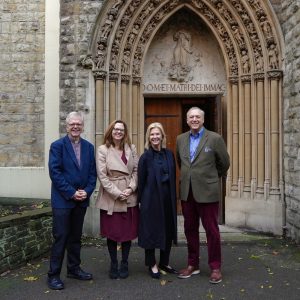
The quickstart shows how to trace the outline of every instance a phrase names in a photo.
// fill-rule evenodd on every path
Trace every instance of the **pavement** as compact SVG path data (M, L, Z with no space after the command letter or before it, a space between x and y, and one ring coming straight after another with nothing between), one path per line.
M65 284L65 289L60 291L49 290L46 283L49 261L49 254L28 263L27 265L0 275L0 300L62 299L79 299L98 300L114 299L118 300L155 299L159 300L180 299L247 300L266 299L279 300L283 299L294 300L300 300L300 247L280 237L274 237L232 228L221 226L223 261L222 269L223 281L218 284L209 284L210 271L207 264L207 251L203 229L200 233L201 240L200 253L200 275L195 275L187 279L178 279L175 275L163 274L160 280L150 278L144 263L144 251L133 242L129 260L129 270L130 274L128 278L113 280L108 277L109 258L104 239L85 238L82 249L82 268L86 271L93 273L93 281L81 281L74 279L66 278L66 270L65 265L62 271L61 278ZM171 249L170 265L177 269L185 268L187 260L187 252L186 243L182 232L179 232L179 243Z

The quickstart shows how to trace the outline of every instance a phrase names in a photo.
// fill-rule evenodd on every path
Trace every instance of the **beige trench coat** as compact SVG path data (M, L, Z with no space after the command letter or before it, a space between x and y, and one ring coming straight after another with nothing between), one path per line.
M100 187L96 203L96 207L107 211L107 214L111 215L115 212L126 212L128 207L133 207L137 205L137 173L138 157L135 145L130 146L126 144L125 147L125 155L127 159L127 165L122 161L120 152L112 146L108 148L104 145L99 146L96 155L97 174L100 182ZM134 192L127 199L122 201L118 199L122 191L127 188L131 188Z

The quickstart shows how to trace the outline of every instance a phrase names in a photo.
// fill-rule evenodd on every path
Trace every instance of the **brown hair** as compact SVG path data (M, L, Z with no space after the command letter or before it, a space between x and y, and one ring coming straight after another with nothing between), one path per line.
M105 132L103 144L105 144L108 148L112 145L114 148L115 146L112 136L112 132L114 128L114 126L118 123L120 123L124 125L124 136L120 144L120 148L124 150L125 143L126 145L127 143L130 147L131 145L131 141L128 132L128 128L125 122L121 120L116 120L112 122L111 122Z

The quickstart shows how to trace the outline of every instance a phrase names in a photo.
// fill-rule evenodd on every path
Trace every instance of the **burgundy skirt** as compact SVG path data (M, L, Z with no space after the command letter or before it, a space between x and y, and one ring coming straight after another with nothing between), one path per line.
M133 240L137 238L138 230L139 211L138 206L134 207L129 207L126 212L115 212L114 211L112 215L108 215L106 210L100 210L100 234L105 237L117 242L123 242Z

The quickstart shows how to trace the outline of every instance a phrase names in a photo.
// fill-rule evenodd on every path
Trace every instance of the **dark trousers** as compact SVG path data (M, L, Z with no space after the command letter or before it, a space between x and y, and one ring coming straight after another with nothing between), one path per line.
M172 243L172 240L169 240L166 244L165 250L160 250L160 258L159 265L165 265L165 266L169 265L169 260ZM145 265L151 267L153 267L156 263L155 253L155 249L145 249Z
M206 234L208 250L208 263L211 269L219 269L221 266L221 244L219 228L218 223L218 214L219 204L218 202L210 203L197 203L194 199L191 189L187 201L181 201L182 207L182 211L184 218L184 229L187 241L188 249L188 265L198 268L199 264L199 255L200 250L199 243L200 245L199 231L200 219L205 230Z
M81 262L80 258L81 242L82 231L85 213L86 213L86 207L77 206L73 208L52 208L53 218L53 226L52 231L54 240L51 251L50 262L50 269L48 273L49 277L53 276L57 276L60 274L64 257L65 249L67 250L67 267L68 271L73 271L79 267Z

